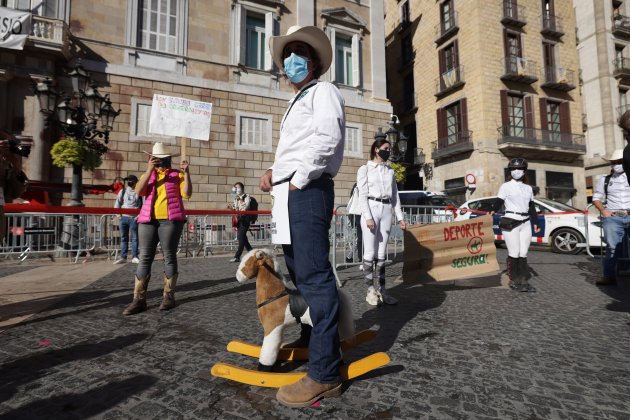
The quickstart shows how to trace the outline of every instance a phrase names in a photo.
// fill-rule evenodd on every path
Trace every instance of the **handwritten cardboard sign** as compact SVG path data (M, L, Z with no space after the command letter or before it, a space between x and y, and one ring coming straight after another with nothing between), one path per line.
M185 137L205 141L209 141L210 126L212 111L212 103L201 102L188 99L155 94L153 97L150 120L149 133L170 136Z
M485 216L465 221L411 226L405 231L404 242L405 249L404 254L403 281L440 281L464 279L498 272L499 268L496 258L496 248L494 244L493 221L492 216Z

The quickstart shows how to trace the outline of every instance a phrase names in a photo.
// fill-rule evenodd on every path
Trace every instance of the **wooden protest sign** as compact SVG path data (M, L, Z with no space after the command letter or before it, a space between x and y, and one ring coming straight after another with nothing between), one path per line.
M186 160L186 148L187 138L205 141L209 141L210 126L212 111L212 103L201 102L183 98L154 94L153 99L150 118L149 131L152 134L181 137L181 150L182 160Z
M497 273L499 268L496 258L496 248L494 244L493 221L492 216L484 216L466 221L408 226L404 236L404 254L403 281L415 281L426 282L464 279L484 275Z

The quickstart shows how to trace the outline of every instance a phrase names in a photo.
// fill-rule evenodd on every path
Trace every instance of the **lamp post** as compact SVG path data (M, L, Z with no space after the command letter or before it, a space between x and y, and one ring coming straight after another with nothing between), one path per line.
M34 91L38 98L40 106L40 112L44 113L46 126L53 125L60 127L65 135L71 138L100 155L104 154L108 150L106 145L109 139L109 134L113 127L113 122L120 112L115 110L112 106L108 95L103 97L97 90L97 85L92 81L89 73L84 69L79 60L76 66L65 73L72 81L72 93L69 95L63 92L59 93L52 88L52 81L48 78L36 84ZM82 199L82 176L83 164L73 164L72 188L70 206L83 206ZM96 139L102 138L105 145ZM98 124L100 119L100 129Z

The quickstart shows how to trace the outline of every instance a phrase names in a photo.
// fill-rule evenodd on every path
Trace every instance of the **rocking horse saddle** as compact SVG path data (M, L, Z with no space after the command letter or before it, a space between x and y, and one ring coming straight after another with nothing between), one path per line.
M301 322L301 317L307 312L308 306L306 302L303 297L297 289L288 289L287 287L286 291L289 296L289 305L290 311L292 315L296 320L299 325Z

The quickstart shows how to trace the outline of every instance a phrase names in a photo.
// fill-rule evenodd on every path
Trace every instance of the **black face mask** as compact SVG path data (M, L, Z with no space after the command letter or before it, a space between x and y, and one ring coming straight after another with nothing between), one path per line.
M377 154L383 161L387 161L389 159L390 155L390 151L388 150L379 150Z
M170 168L171 166L171 157L164 157L166 158L161 158L161 159L157 166L165 168Z

